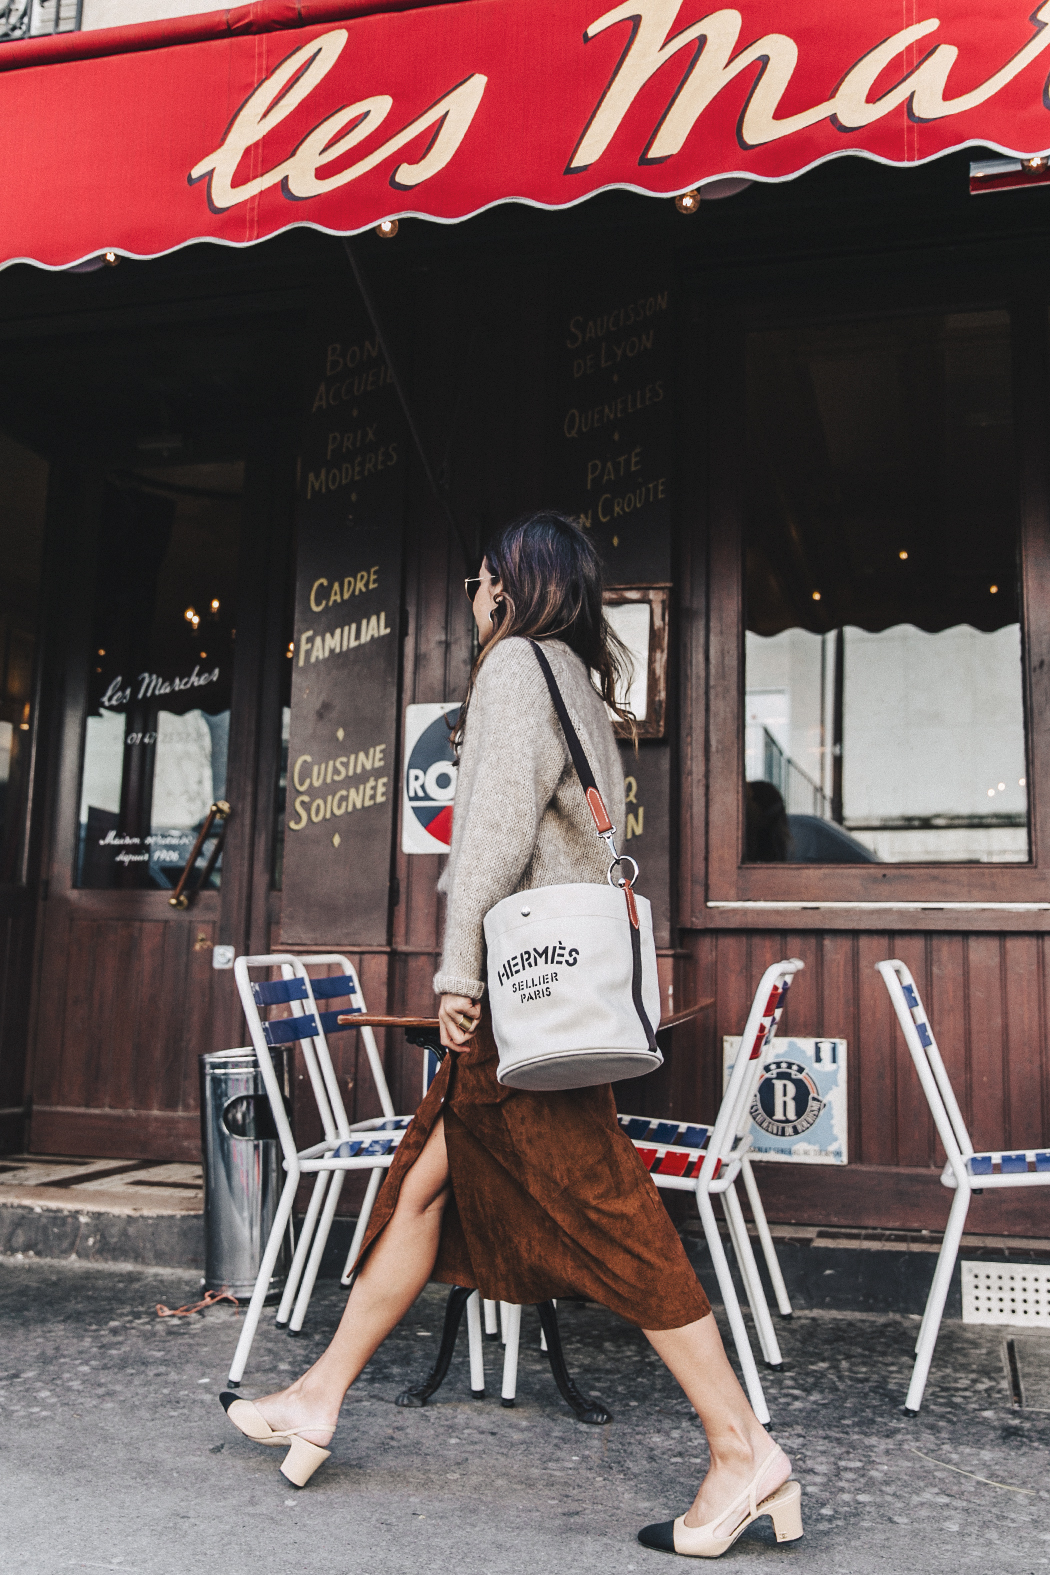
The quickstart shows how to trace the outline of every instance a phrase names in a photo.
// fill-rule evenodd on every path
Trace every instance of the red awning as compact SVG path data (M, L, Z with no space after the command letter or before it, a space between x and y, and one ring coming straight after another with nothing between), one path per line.
M150 257L202 238L243 246L301 223L345 235L406 214L452 223L503 200L562 207L612 187L669 196L722 176L781 181L832 157L861 154L891 164L914 164L971 144L1027 159L1050 149L1050 0L1031 11L1031 0L943 0L931 16L914 0L873 0L859 7L832 0L743 0L739 9L711 9L701 0L631 0L609 7L600 0L462 0L419 6L408 0L271 0L264 4L161 23L0 45L0 98L6 145L0 194L0 259L61 268L106 251Z

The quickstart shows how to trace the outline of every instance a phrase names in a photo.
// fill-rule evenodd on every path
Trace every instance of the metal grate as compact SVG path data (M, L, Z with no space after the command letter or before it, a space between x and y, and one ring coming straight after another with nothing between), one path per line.
M1010 1265L961 1260L963 1323L1050 1328L1050 1265Z

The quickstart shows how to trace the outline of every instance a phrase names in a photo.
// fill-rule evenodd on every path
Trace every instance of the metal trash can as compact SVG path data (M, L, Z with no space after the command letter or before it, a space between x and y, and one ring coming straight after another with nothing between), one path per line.
M227 1289L239 1298L251 1297L285 1179L279 1140L254 1048L245 1047L200 1055L202 1141L206 1251L205 1290ZM291 1223L270 1281L267 1301L278 1298L286 1281L292 1250ZM287 1050L271 1052L287 1107L291 1109L291 1053Z

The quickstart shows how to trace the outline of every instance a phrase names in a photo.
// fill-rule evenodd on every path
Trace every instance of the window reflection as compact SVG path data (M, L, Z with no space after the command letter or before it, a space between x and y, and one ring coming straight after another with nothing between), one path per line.
M235 625L234 594L241 467L214 465L145 472L110 483L104 494L99 537L99 566L80 800L79 886L98 888L174 888L212 802L225 797ZM209 839L198 857L202 869L215 844ZM221 855L209 882L215 887L221 881Z
M765 862L1019 862L1029 855L1008 317L995 311L752 334L748 352L749 490L747 507L745 696L746 859Z

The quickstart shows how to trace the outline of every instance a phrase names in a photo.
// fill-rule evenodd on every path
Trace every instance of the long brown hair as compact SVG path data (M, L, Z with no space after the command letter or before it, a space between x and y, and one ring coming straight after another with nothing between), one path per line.
M481 664L502 641L515 636L537 640L560 639L582 658L600 695L616 716L634 733L635 721L631 713L618 703L615 692L631 669L627 649L607 623L603 609L603 580L601 559L579 522L551 509L523 517L499 529L486 546L484 557L494 582L500 582L500 598L493 637L482 647L472 669L466 695L453 736L456 748L461 747L468 708Z

